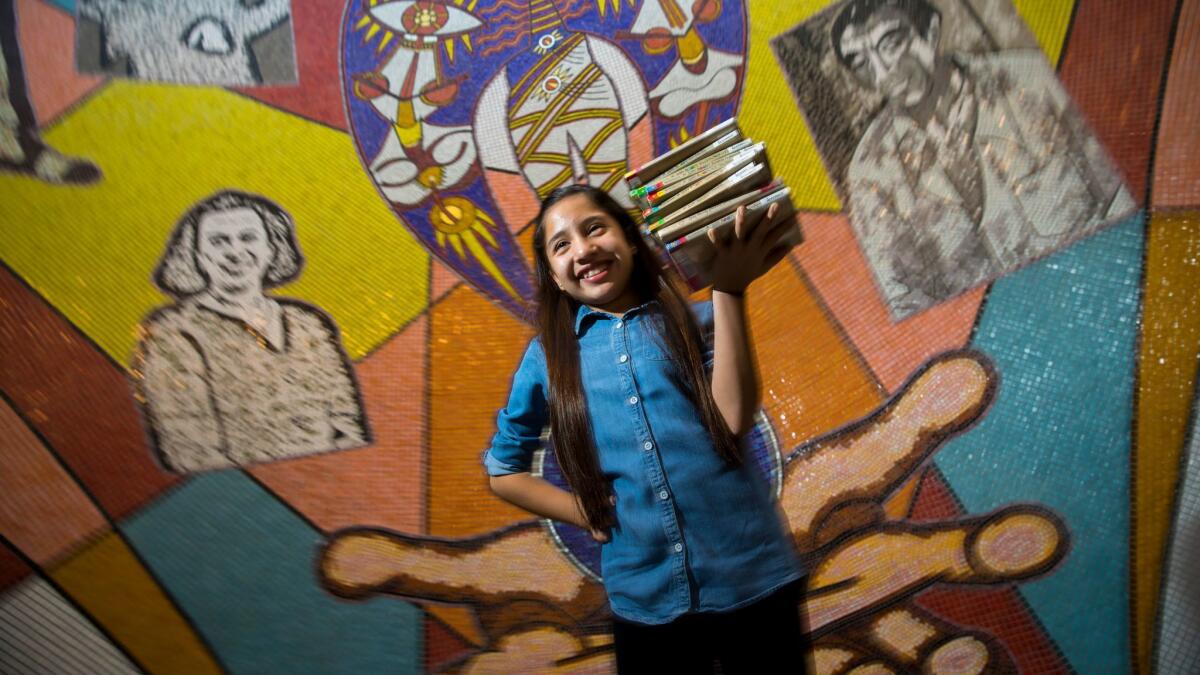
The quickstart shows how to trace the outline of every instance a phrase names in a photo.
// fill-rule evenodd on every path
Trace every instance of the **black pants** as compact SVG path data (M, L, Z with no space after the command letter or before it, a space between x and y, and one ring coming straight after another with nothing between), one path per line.
M614 641L618 674L623 675L677 673L714 673L714 662L720 666L720 672L730 675L741 673L804 673L810 649L809 641L801 626L799 603L805 580L801 579L785 586L755 603L727 612L704 612L684 615L667 624L649 625L631 622L614 617Z

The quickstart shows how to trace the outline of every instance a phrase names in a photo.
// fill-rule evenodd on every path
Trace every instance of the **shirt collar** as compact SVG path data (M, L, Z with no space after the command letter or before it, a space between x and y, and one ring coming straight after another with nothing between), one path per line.
M608 317L612 317L615 315L590 308L586 304L580 303L577 307L574 326L575 333L577 337L581 336L587 325L590 325L591 321L584 322L589 318L593 320ZM632 308L625 313L626 317L647 307L658 302L655 298Z

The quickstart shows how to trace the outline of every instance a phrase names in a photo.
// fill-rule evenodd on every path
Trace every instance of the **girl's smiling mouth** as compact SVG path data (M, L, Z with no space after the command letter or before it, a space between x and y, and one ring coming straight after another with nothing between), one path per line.
M579 276L580 282L599 283L607 278L607 274L611 266L611 260L606 262L594 264L585 269L583 273Z

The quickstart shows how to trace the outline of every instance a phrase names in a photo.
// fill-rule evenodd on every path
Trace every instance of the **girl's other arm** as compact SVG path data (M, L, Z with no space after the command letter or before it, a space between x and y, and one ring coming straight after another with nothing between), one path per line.
M522 472L489 477L491 490L502 499L520 508L539 516L567 523L590 531L594 539L601 542L608 541L608 534L589 528L582 508L575 496L543 479L526 472Z
M608 541L608 533L589 529L584 511L574 495L530 473L534 453L541 444L540 437L549 417L547 397L546 366L540 343L535 339L530 344L515 375L507 406L497 414L497 430L491 447L483 456L491 489L500 498L536 515L567 523L591 531L593 538L601 542Z

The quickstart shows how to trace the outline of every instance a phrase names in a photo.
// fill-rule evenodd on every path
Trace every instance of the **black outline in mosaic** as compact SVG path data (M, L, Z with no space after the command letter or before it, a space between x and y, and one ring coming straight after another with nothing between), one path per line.
M4 269L26 289L33 299L39 302L57 316L74 331L78 338L90 345L104 360L108 361L124 380L129 381L129 371L118 363L85 332L75 324L35 289L25 279L0 259L0 266ZM0 389L0 396L21 418L25 425L31 429L60 463L68 470L71 476L95 505L100 506L95 497L54 448L46 440L39 430L31 424L6 391ZM174 482L162 489L149 495L142 501L131 507L124 516L125 520L131 518L159 500L165 498L189 482L190 476L182 475L173 477ZM111 529L118 530L109 513L100 508Z
M1160 138L1163 109L1168 86L1175 44L1179 30L1179 20L1186 0L1176 0L1162 66L1159 89L1155 97L1156 104L1154 121L1149 140L1149 152L1147 158L1147 171L1144 200L1144 209L1147 213L1147 223L1154 206L1152 201L1153 195L1156 158Z
M1193 396L1183 439L1183 446L1179 454L1175 485L1172 493L1174 498L1168 516L1169 520L1163 553L1162 571L1157 601L1158 605L1155 612L1149 660L1152 673L1160 660L1162 625L1167 586L1170 579L1170 565L1176 542L1175 531L1179 521L1181 489L1185 481L1185 472L1190 458L1200 462L1200 457L1191 458L1188 451L1191 439L1200 432L1200 350L1196 356L1196 368L1193 383Z
M853 341L841 322L837 318L832 311L829 304L819 289L813 282L794 255L790 254L784 257L790 264L798 279L804 286L825 318L846 347L849 354L873 383L876 391L881 400L887 400L892 393L888 391L882 380L869 363L858 344Z
M1137 511L1139 449L1137 445L1138 415L1141 398L1140 365L1143 352L1145 297L1147 277L1147 265L1151 241L1153 217L1158 210L1154 208L1153 199L1155 170L1165 98L1168 88L1175 43L1179 30L1179 19L1186 0L1176 0L1170 23L1170 28L1161 68L1159 88L1154 100L1155 104L1154 122L1149 140L1142 213L1143 223L1142 251L1138 300L1137 332L1135 341L1130 439L1129 548L1129 574L1128 587L1130 672L1136 675L1141 672L1138 645L1139 625L1137 583L1138 574L1137 563L1138 524ZM1164 567L1159 569L1159 587L1153 610L1151 641L1149 647L1150 671L1153 672L1158 646L1158 627L1161 620L1166 574L1166 551L1170 550L1173 538L1174 509L1169 516L1170 521L1164 541ZM1178 502L1180 480L1178 476L1172 502ZM1083 0L1076 0L1075 7Z
M277 85L268 84L258 85L228 85L219 87L228 93L252 103L264 106L274 111L294 117L322 128L330 130L346 136L350 139L350 134L344 129L332 125L299 112L259 98L247 92L240 91L239 88L274 87L297 87L301 85L296 83Z
M1060 72L1065 59L1076 22L1077 17L1080 4L1088 0L1072 0L1071 12L1061 40L1059 44L1059 52L1057 61L1053 64L1056 75Z
M78 112L93 99L97 97L108 89L111 83L111 79L105 79L77 98L51 118L47 118L39 127L39 132L47 132L64 123L73 115ZM37 0L44 3L48 0Z
M112 535L118 538L141 567L147 578L154 582L166 601L175 611L182 622L191 629L198 642L207 652L212 661L228 673L230 671L191 616L185 612L179 602L163 583L159 576L147 562L137 547L132 544L121 525L107 511L75 471L62 457L57 450L30 422L21 410L16 407L6 392L0 390L0 396L13 410L25 425L41 442L46 451L61 467L74 482L82 494L86 496L93 506L106 522ZM181 478L174 486L160 492L151 499L126 514L123 520L128 521L135 517L134 514L190 481ZM61 558L56 564L60 566L100 541L101 537L89 542L84 546Z
M373 446L376 440L367 416L355 364L346 351L340 326L330 313L321 306L303 299L269 292L275 288L293 283L302 275L307 260L299 246L294 216L273 198L226 187L192 204L173 226L151 276L151 282L168 300L147 310L138 324L139 340L134 346L126 376L134 398L147 448L160 469L173 475L266 464ZM163 428L151 402L163 392L150 387L146 372L158 328L186 315L192 307L205 317L204 323L214 326L230 324L238 326L265 342L265 336L247 326L246 322L201 303L189 305L188 301L207 293L213 283L201 268L198 245L200 221L209 213L221 213L244 207L252 208L261 222L268 243L277 249L262 274L260 295L279 306L284 345L270 352L291 353L292 333L286 312L287 308L308 316L325 331L322 341L334 354L321 365L343 368L354 409L354 422L362 435L357 445L325 447L296 454L239 460L234 457L215 386L223 382L208 375L214 372L204 347L191 331L175 328L173 334L195 351L203 365L204 398L215 417L214 423L220 438L216 452L227 463L179 466L179 459L159 440ZM290 259L276 266L283 255L277 250L286 246ZM205 284L197 291L191 284L198 280ZM188 259L181 271L177 263L182 258ZM246 399L251 406L265 402ZM318 367L316 362L308 362L307 369ZM325 383L336 388L336 379ZM170 335L173 328L161 329ZM277 233L281 224L284 234Z
M1144 323L1147 265L1149 255L1152 217L1148 207L1141 210L1141 251L1139 262L1135 325L1137 329L1132 348L1132 370L1131 375L1128 470L1129 474L1127 512L1129 520L1127 534L1127 578L1126 582L1127 622L1127 645L1130 675L1136 675L1140 672L1138 651L1138 565L1138 501L1140 450L1138 443L1139 413L1141 402L1141 366L1144 353ZM1163 569L1158 569L1160 589L1162 584ZM1149 172L1153 176L1153 156L1151 155ZM1164 544L1169 542L1171 537L1168 529ZM1155 607L1154 615L1158 615L1162 607ZM1147 196L1151 188L1148 184ZM1161 98L1158 105L1161 110Z
M291 513L320 536L324 537L325 531L288 501L281 496L251 472L248 467L238 467L236 470L242 473L244 477Z
M181 605L147 564L137 548L133 546L118 523L103 507L88 487L36 427L32 426L26 417L5 391L0 390L0 399L4 400L39 439L47 450L64 469L107 522L111 532L118 536L183 621L191 630L216 664L229 673L228 668L220 659L212 646L191 617L183 611ZM114 360L109 354L35 289L20 275L0 259L0 264L39 301L57 315L116 369L123 379L130 380L129 371ZM121 521L131 520L168 498L191 481L190 475L176 475L174 483L159 491L150 495L143 501L128 510ZM270 496L290 510L295 509L273 492L266 490ZM314 531L321 532L319 528L314 527ZM305 517L304 522L312 523Z
M91 346L103 359L107 361L123 376L128 377L128 369L122 365L111 355L97 343L79 326L61 311L34 287L25 277L20 274L5 261L0 258L0 268L7 271L20 285L24 286L28 293L35 299L40 302L75 332L77 337ZM13 314L6 314L6 321Z
M142 663L89 612L50 575L10 540L0 532L0 545L5 547L24 562L30 568L31 573L11 586L0 594L1 599L18 587L36 578L47 584L52 589L70 606L107 641L108 645L125 657L132 666L142 673L150 675L151 671Z
M969 347L973 347L984 314L989 302L993 287L994 281L983 286L984 290L974 317L970 331L964 345Z

